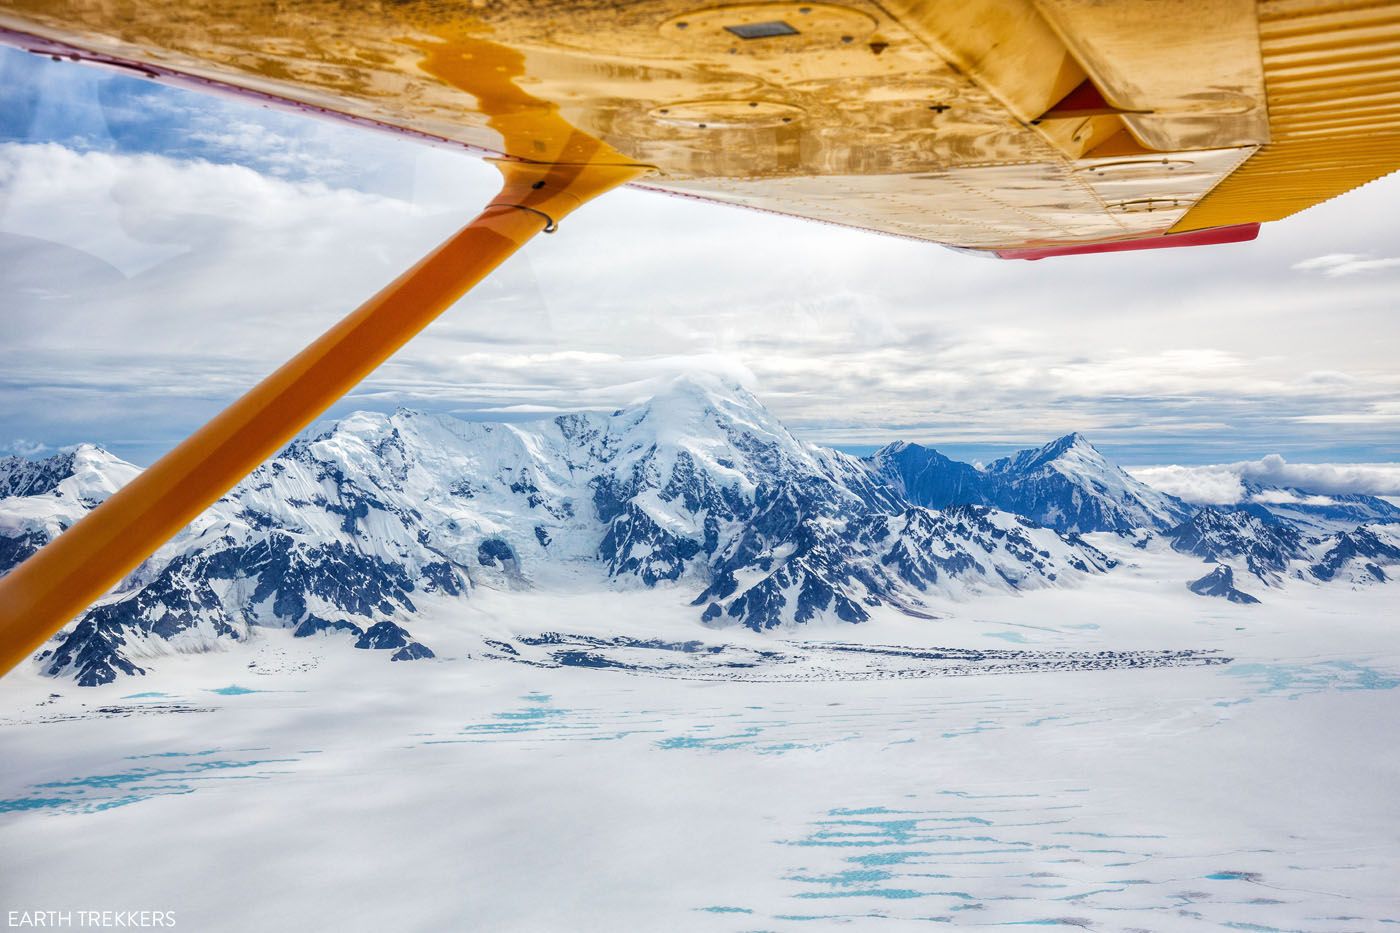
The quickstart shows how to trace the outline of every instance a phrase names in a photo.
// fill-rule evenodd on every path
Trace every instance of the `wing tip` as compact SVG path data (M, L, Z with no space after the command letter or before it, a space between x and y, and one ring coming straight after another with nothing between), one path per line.
M1000 259L1036 260L1066 256L1238 243L1252 241L1258 237L1260 224L1256 222L1215 227L1179 233L1164 234L1130 239L1038 247L1025 247L991 250Z

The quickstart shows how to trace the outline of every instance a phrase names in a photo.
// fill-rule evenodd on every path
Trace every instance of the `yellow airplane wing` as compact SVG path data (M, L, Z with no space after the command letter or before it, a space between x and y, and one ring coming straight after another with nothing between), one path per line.
M559 162L573 130L606 144L624 161L654 166L643 187L1024 258L1103 248L1222 241L1252 237L1258 222L1276 220L1400 167L1400 3L1347 0L911 0L698 4L693 0L506 2L269 3L264 0L4 0L0 21L8 43L62 57L108 62L163 80L223 91L518 159Z
M1390 172L1400 164L1400 3L1349 0L904 0L697 5L691 0L517 2L401 0L355 5L313 0L0 0L0 41L39 53L130 69L154 79L232 94L496 155L505 186L478 218L0 581L0 674L14 666L333 403L527 240L594 196L623 183L874 230L1014 258L1227 242L1253 238L1260 222L1278 219Z

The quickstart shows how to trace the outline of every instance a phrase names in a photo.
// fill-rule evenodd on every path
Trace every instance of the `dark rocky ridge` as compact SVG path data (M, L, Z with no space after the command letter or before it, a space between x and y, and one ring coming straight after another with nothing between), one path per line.
M1207 575L1188 584L1188 588L1198 595L1224 598L1232 602L1243 604L1257 604L1260 600L1235 588L1233 572L1229 566L1219 565Z

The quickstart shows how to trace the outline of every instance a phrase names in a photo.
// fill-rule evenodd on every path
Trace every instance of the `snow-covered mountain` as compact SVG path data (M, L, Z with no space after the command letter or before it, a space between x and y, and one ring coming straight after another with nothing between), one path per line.
M992 501L988 476L973 465L952 459L933 449L915 443L895 442L880 449L868 458L869 467L874 474L898 491L908 502L937 509L961 505L990 505Z
M984 505L1015 513L1062 532L1127 531L1141 528L1170 529L1192 513L1186 504L1135 479L1109 461L1080 434L1072 432L1042 447L1025 450L993 462L982 471L916 444L892 444L876 452L867 462L873 473L893 485L913 503L933 508L964 504Z
M30 460L13 456L0 459L0 575L22 561L139 473L140 469L93 445L85 444L41 460Z
M1061 531L1106 531L1125 532L1138 528L1170 528L1191 512L1186 504L1139 481L1109 461L1079 433L1071 433L1037 450L1026 450L987 465L986 472L993 480L996 505Z
M1325 581L1341 580L1356 584L1386 582L1400 569L1400 525L1392 524L1362 525L1350 532L1343 532L1324 538L1314 550L1315 558L1308 571L1314 578Z
M1276 519L1261 507L1240 507L1203 507L1189 519L1164 535L1176 551L1201 557L1205 562L1218 563L1234 559L1242 562L1248 571L1267 583L1277 583L1288 572L1292 562L1308 555L1310 539L1293 523Z
M824 619L860 622L881 604L918 615L929 593L949 595L1044 586L1108 569L1114 563L1087 543L1014 515L974 505L937 512L907 500L903 492L854 457L796 440L747 390L710 378L684 377L650 400L609 414L578 414L525 425L473 423L403 410L390 415L360 413L314 430L262 466L66 631L41 658L46 672L96 684L143 670L150 659L169 652L211 650L244 640L257 625L291 628L300 636L353 638L358 648L389 650L396 661L430 656L431 648L412 640L413 615L424 598L470 598L471 589L565 585L582 574L609 579L619 588L673 586L694 595L699 620L763 630ZM58 461L7 463L18 495L0 501L6 538L0 553L21 555L129 478L136 469L95 448L81 448L75 472Z
M1289 577L1326 582L1337 580L1354 584L1386 583L1400 561L1400 524L1360 525L1348 531L1320 535L1310 534L1306 526L1276 515L1262 505L1252 503L1240 506L1201 508L1192 518L1163 535L1177 551L1198 556L1208 563L1233 565L1250 573L1266 584L1277 585Z
M1263 509L1275 517L1289 521L1313 534L1328 534L1345 532L1364 524L1383 524L1400 523L1400 508L1378 497L1364 494L1319 494L1292 487L1269 486L1247 481L1242 483L1244 502Z

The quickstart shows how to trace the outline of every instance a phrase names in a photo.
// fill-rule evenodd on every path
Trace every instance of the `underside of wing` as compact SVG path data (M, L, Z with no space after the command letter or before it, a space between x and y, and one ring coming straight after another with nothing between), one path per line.
M705 5L686 0L516 2L272 3L255 0L3 0L3 41L34 51L128 68L160 80L229 93L523 161L646 163L656 170L638 184L660 190L1015 257L1251 239L1259 222L1276 220L1400 168L1400 4L1351 0L915 0Z

